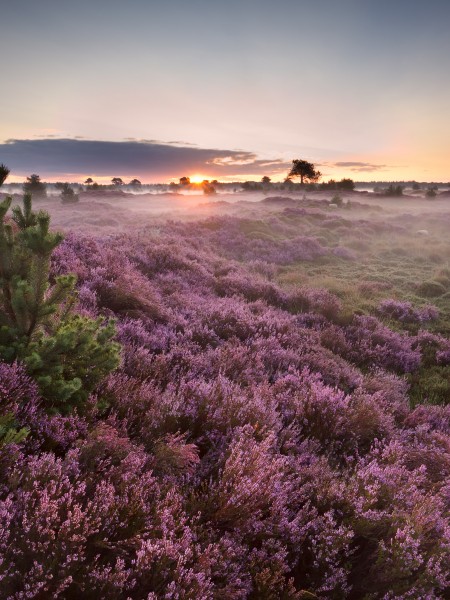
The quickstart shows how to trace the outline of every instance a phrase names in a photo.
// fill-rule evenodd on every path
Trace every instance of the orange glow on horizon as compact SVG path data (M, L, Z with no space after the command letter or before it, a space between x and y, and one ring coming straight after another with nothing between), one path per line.
M420 162L418 156L406 157L404 161L398 161L395 165L393 156L353 156L339 157L344 161L370 165L369 168L361 168L349 166L337 166L330 162L316 165L322 172L322 176L319 182L326 182L331 179L338 180L345 178L350 178L357 182L383 182L400 181L437 182L446 183L450 181L450 172L448 172L448 164L437 155L433 155L427 158L426 162ZM192 184L198 185L206 180L210 181L217 180L225 184L237 184L247 181L261 182L262 174L258 173L216 174L205 175L200 172L196 172L189 177ZM89 176L99 185L110 185L112 176L98 175L94 173L84 174L71 172L61 173L41 173L41 180L48 183L59 181L76 182L83 184ZM179 178L138 173L138 177L143 184L154 184L167 185L172 182L178 184ZM4 184L22 184L30 173L19 173L12 171ZM266 170L264 174L270 176L273 183L283 183L288 173L288 169L284 172ZM133 176L125 176L118 173L127 185ZM376 166L372 171L370 164Z
M210 179L206 176L198 174L194 174L189 177L191 183L201 183L205 180L209 180Z

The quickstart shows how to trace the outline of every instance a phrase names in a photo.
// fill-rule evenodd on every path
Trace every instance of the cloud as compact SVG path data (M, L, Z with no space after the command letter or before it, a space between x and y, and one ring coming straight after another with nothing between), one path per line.
M182 142L162 142L158 140L141 140L129 139L117 142L81 139L77 138L58 138L48 137L44 139L9 139L0 145L0 162L6 163L16 176L26 176L33 172L39 173L44 178L52 178L69 174L106 176L138 177L144 180L164 180L194 173L201 173L213 178L236 176L243 174L271 174L288 170L290 164L279 159L261 159L253 152L201 148Z
M284 161L281 159L258 159L256 154L251 152L237 151L229 155L213 158L211 164L222 167L233 167L233 170L239 169L244 172L248 172L248 168L261 170L271 168L272 171L277 171L281 170L285 171L291 167L291 163Z
M390 168L388 165L379 165L365 162L350 161L336 162L329 166L349 168L351 171L362 172L367 172L382 171Z

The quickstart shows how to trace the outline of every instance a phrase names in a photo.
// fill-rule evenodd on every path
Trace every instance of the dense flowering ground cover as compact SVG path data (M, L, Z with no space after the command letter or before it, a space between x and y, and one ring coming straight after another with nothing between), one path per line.
M253 235L255 223L229 216L188 223L173 222L155 229L102 237L70 233L52 255L52 277L70 272L77 276L78 314L92 318L103 316L116 318L116 339L121 347L121 366L103 379L85 403L67 414L53 411L21 363L0 363L0 414L13 414L18 427L29 430L27 437L0 446L0 586L2 598L215 599L429 599L450 597L450 406L424 404L411 408L407 380L425 368L444 369L450 364L450 344L446 336L426 328L440 317L434 305L416 306L387 296L371 314L345 314L341 298L321 287L277 285L278 269L325 260L355 261L355 251L309 235L282 237L283 220L271 225L277 236Z

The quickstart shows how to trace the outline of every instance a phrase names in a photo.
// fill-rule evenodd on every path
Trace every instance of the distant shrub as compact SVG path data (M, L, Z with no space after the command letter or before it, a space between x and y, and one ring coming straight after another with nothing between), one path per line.
M339 194L335 194L332 199L331 202L339 207L342 207L343 203L343 199L342 198Z
M403 194L403 187L400 185L391 184L386 188L382 188L381 193L385 196L389 196L393 197L402 196Z
M433 187L429 187L426 192L426 194L425 194L427 198L435 198L437 194L436 193L435 189Z
M336 246L338 247L333 248L332 253L336 256L345 260L356 260L357 256L356 256L355 252L348 248L340 246Z
M438 297L442 295L446 292L446 288L439 282L434 280L430 280L424 282L419 285L417 289L417 293L421 296L431 298Z
M71 187L67 183L63 183L62 185L61 192L61 201L63 204L67 204L76 203L79 201L79 197Z

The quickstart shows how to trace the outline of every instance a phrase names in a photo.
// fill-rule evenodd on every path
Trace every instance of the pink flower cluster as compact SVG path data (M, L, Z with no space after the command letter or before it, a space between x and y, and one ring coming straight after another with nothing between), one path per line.
M418 308L413 307L412 303L405 301L399 301L392 299L382 300L379 306L379 312L380 314L405 323L424 323L438 319L439 315L438 309L434 306L428 305Z

